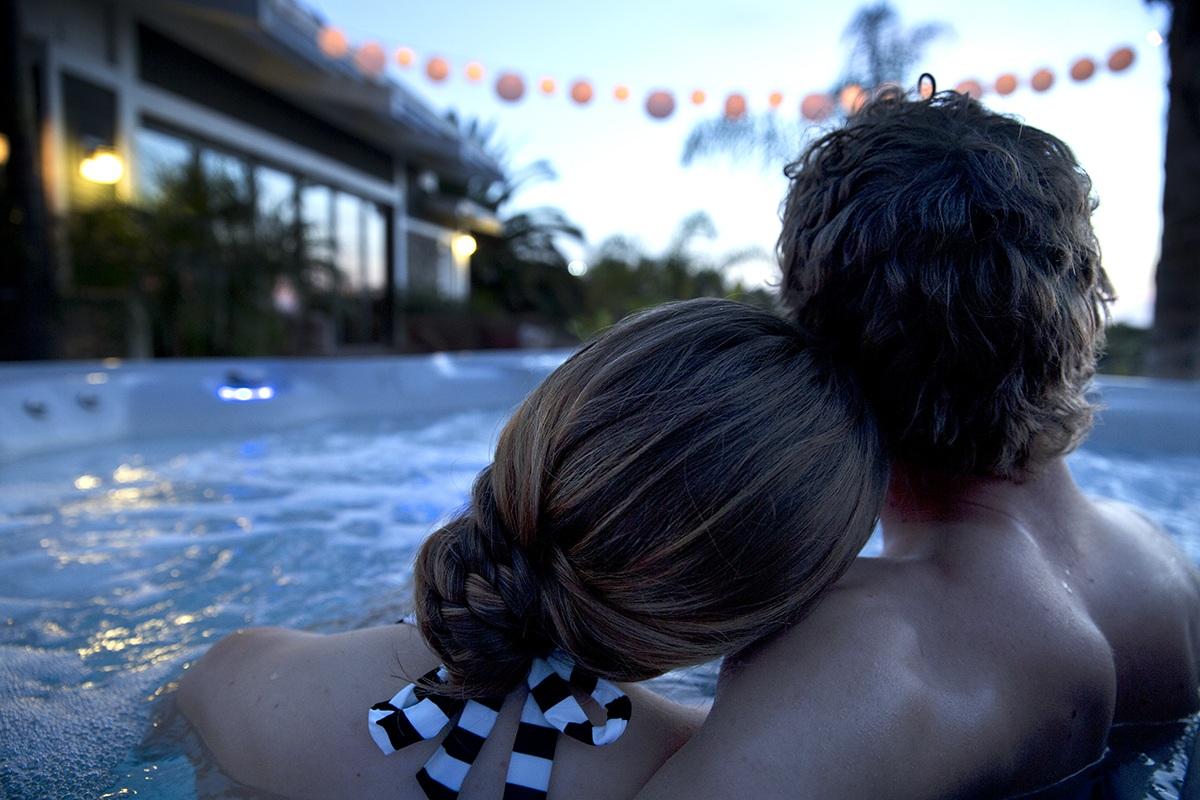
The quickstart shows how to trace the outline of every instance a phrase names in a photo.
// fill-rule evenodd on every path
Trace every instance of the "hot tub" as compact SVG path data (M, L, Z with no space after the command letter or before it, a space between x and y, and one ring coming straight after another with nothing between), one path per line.
M0 784L4 797L193 797L197 775L181 749L142 743L160 698L169 693L182 668L222 635L246 625L285 625L327 632L392 621L406 610L410 560L417 543L437 521L463 504L475 473L487 463L499 428L515 403L566 356L561 352L521 352L346 360L223 360L125 364L114 362L0 367ZM1099 382L1105 410L1088 444L1069 460L1078 480L1091 491L1137 503L1175 535L1192 558L1200 560L1200 393L1197 385L1111 379ZM715 671L710 667L669 676L658 685L682 700L711 695Z

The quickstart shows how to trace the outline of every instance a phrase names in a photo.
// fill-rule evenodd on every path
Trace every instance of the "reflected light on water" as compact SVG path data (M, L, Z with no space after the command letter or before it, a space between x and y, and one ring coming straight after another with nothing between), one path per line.
M119 483L129 483L151 479L153 476L149 470L132 466L128 464L122 463L113 473L113 479Z
M101 479L96 475L85 474L78 477L74 482L75 487L81 491L93 489L100 485Z

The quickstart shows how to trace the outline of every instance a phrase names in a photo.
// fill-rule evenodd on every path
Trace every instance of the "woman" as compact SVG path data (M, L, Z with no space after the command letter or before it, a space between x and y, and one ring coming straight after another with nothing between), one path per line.
M644 689L608 682L636 682L733 653L802 616L852 561L875 525L887 472L875 428L853 383L788 323L763 310L724 300L700 300L666 305L628 318L592 341L556 370L519 406L501 434L493 464L479 475L468 510L432 534L418 553L415 571L415 623L324 636L279 630L245 631L223 640L185 676L178 702L226 771L243 783L290 797L543 797L598 798L630 798L699 725L698 711L673 704Z

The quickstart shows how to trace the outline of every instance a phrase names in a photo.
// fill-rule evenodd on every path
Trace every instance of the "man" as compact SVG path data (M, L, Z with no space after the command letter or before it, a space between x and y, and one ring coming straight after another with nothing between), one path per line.
M1092 408L1084 395L1102 343L1110 292L1090 223L1091 183L1062 141L951 92L916 102L890 91L809 148L792 167L780 243L784 300L792 317L856 365L890 443L892 474L882 519L884 556L860 560L811 616L725 665L712 712L702 729L643 789L645 798L912 798L1004 795L1044 787L1100 757L1112 723L1177 719L1197 709L1200 584L1188 559L1135 509L1082 495L1063 460L1090 430Z

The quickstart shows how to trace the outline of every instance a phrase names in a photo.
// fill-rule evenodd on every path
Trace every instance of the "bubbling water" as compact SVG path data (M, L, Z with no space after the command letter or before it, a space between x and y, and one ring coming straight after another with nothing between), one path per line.
M279 625L325 632L392 622L408 609L412 557L419 541L438 521L464 505L473 477L487 462L506 411L493 409L433 417L324 423L293 431L224 439L182 438L113 445L36 458L0 468L0 788L5 797L194 797L199 784L206 796L251 796L211 770L162 700L169 697L183 668L221 636L247 625ZM1193 559L1200 559L1195 520L1200 517L1200 458L1138 460L1085 451L1071 457L1072 470L1087 490L1138 504L1176 536ZM708 665L666 676L653 684L672 697L690 702L712 696L717 667ZM152 718L165 731L142 742Z

